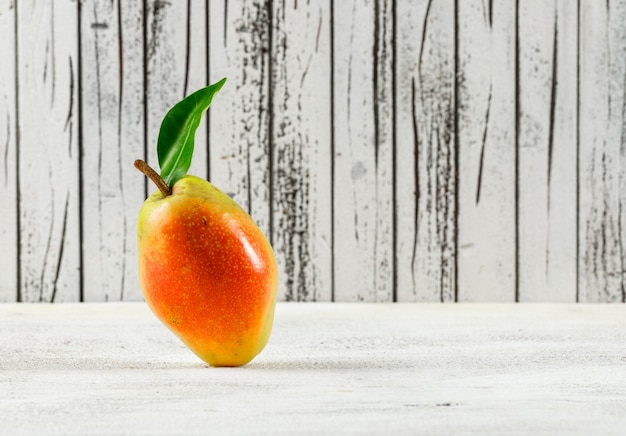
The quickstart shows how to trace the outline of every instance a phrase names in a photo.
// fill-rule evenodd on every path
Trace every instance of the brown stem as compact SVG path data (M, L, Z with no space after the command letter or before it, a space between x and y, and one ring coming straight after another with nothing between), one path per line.
M157 187L160 191L164 197L166 197L172 194L171 189L155 170L150 167L145 161L139 159L134 161L134 166L153 182Z

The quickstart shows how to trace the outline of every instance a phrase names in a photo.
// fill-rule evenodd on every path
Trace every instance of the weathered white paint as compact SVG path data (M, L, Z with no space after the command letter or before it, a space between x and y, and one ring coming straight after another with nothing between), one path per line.
M147 162L157 170L158 166L156 147L161 123L168 110L187 95L207 85L207 66L206 61L207 39L206 4L205 0L193 0L176 2L156 0L150 0L146 3L146 17L145 28L147 69L146 74ZM203 118L195 136L194 156L189 173L203 178L207 177L207 135L206 118ZM148 187L149 194L157 190L151 183Z
M273 148L273 223L272 234L279 267L279 295L281 299L301 301L331 301L332 238L331 205L332 200L330 170L332 166L331 147L331 20L330 1L320 0L306 3L274 2L272 14L272 111L273 115L271 143Z
M235 199L243 208L247 210L265 234L269 236L271 227L270 208L270 123L269 113L270 49L270 0L248 0L240 2L209 2L209 59L210 81L215 82L226 76L228 80L214 101L219 110L210 111L209 143L210 147L210 179L215 185Z
M516 179L515 117L516 111L515 54L516 11L514 2L490 2L472 0L458 2L458 44L458 146L459 150L458 237L458 301L514 301L516 286Z
M626 251L624 247L626 232L626 146L625 123L626 87L624 82L626 75L626 29L623 24L626 19L626 3L619 2L603 4L591 1L582 1L580 21L580 86L579 109L580 113L579 136L579 272L579 297L581 301L596 302L623 302L626 295Z
M248 209L275 245L280 269L280 299L307 300L428 301L625 301L626 155L625 149L626 0L607 2L552 0L547 2L459 1L278 2L269 0L161 2L149 1L64 0L57 2L5 2L0 8L0 151L0 301L49 301L142 299L137 282L134 225L148 182L131 167L133 159L144 156L156 167L155 148L161 119L169 108L189 92L225 77L229 79L199 130L191 173L206 176Z
M0 37L0 51L3 55L3 59L0 65L0 202L2 209L0 217L0 302L13 301L17 300L18 242L18 228L17 219L18 215L17 194L17 156L16 148L17 142L16 125L15 52L15 7L13 1L8 1L0 4L0 27L3 31Z
M455 13L454 0L441 1L401 2L397 3L396 116L396 143L397 283L398 301L455 301L455 268L456 196L454 113L455 101L455 38L454 31Z
M333 177L334 209L334 296L336 301L391 301L393 297L393 167L392 156L393 123L392 52L393 26L391 0L376 0L372 2L335 2L333 19L334 53L333 61L334 77L334 98L333 103L334 125L334 172Z
M81 8L82 100L82 170L83 192L82 200L83 224L83 266L85 287L83 296L85 301L139 300L141 296L137 275L136 249L137 245L136 230L137 214L146 194L143 176L133 168L132 164L135 159L144 157L143 66L143 2L137 0L121 3L104 0L85 0Z
M78 65L77 26L78 8L76 1L60 0L52 2L17 2L17 29L18 121L20 245L21 297L23 301L78 301L80 292L79 183L78 114Z
M142 303L104 304L32 305L0 305L0 372L2 431L8 434L205 434L212 429L222 434L566 434L570 435L621 434L626 426L626 305L523 304L515 305L471 304L445 305L419 304L278 304L273 332L265 351L243 368L208 368L156 319Z
M545 2L537 0L520 2L519 19L519 141L519 301L575 301L577 276L576 254L576 220L577 150L576 146L577 56L578 29L577 22L577 3L565 0Z

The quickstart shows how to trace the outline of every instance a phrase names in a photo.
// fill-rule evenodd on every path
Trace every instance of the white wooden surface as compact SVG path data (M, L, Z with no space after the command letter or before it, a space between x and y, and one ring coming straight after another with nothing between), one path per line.
M190 91L227 76L228 80L198 132L192 173L207 177L249 210L276 248L280 271L279 299L302 301L511 301L626 302L625 147L626 1L557 0L513 2L503 0L327 1L230 0L226 1L88 0L6 1L0 5L0 254L0 301L96 301L141 300L136 269L135 222L143 197L154 188L131 166L136 157L154 163L159 124L166 110Z
M136 236L137 206L145 197L145 184L136 178L136 171L127 164L144 155L144 145L143 85L144 81L143 60L143 9L141 1L113 2L98 0L82 1L81 18L81 51L83 64L92 66L82 69L82 183L83 187L82 208L83 221L82 230L82 258L83 280L91 285L84 288L82 299L89 301L137 300L141 298L135 258L137 252Z
M138 28L144 30L146 47L145 57L146 123L147 153L148 161L153 167L158 168L156 149L159 130L163 117L172 106L194 91L207 85L207 64L206 60L208 23L206 19L207 15L207 2L200 0L191 0L180 2L173 2L157 0L145 1L145 25ZM207 158L208 160L206 118L204 118L197 130L195 139L194 158L189 173L207 178ZM148 191L153 192L153 186L149 186Z
M580 87L579 114L581 121L579 128L580 143L579 158L580 171L579 188L579 250L578 263L580 272L579 297L586 301L624 301L626 270L626 252L624 245L626 209L624 205L624 189L626 185L626 139L624 126L625 118L624 110L626 87L624 81L615 79L626 75L626 28L616 23L623 23L626 18L626 4L619 2L609 10L592 1L581 1L580 27L584 33L596 29L580 46Z
M578 41L576 13L577 3L565 0L553 1L529 1L520 3L519 24L519 105L518 155L519 163L519 202L518 206L519 226L519 301L571 301L576 299L576 257L571 254L576 252L576 173L577 151L575 146L577 121L576 100L577 77L570 72L576 71L576 53Z
M7 56L0 65L0 199L3 205L3 211L0 215L0 248L0 263L2 267L0 274L0 302L11 301L16 301L18 294L16 287L19 267L17 254L18 240L18 219L17 174L17 133L16 98L15 82L16 83L15 57ZM0 53L10 53L14 51L16 39L15 24L15 12L13 6L10 2L3 2L0 6L0 29L5 29L6 34L0 38Z
M480 0L458 1L459 22L456 37L458 42L457 63L458 87L457 91L458 178L458 234L457 241L458 281L457 296L459 301L494 301L513 302L516 297L516 129L516 43L516 16L515 3L506 1L486 2Z
M50 2L16 2L14 6L16 11L17 98L18 162L13 162L19 171L18 186L18 212L20 227L18 232L20 288L20 298L24 301L79 301L81 288L80 277L81 249L80 230L80 189L79 106L78 17L76 2L69 0Z
M247 0L243 1L209 2L209 82L213 83L227 76L228 81L214 101L214 108L219 104L220 110L209 110L210 123L209 144L211 150L210 169L211 181L232 197L254 218L263 232L269 237L271 227L270 208L271 163L270 120L269 116L270 88L270 4L269 0Z
M368 3L338 2L334 4L333 29L334 46L333 57L333 108L334 118L333 165L334 257L334 297L340 301L391 301L393 297L393 189L392 153L393 121L391 116L393 107L392 68L393 57L391 43L393 35L391 2L387 0L376 0Z
M397 58L396 79L397 83L396 140L396 184L397 244L396 248L398 301L454 301L456 289L456 258L455 251L457 179L454 175L457 164L455 129L455 64L454 1L397 2Z
M327 84L331 82L331 18L330 1L301 2L296 9L286 2L274 2L272 13L272 89L272 110L273 116L271 141L273 148L272 212L273 218L271 236L279 261L279 274L284 285L283 298L289 301L330 301L332 297L332 185L328 170L332 167L331 144L332 125L331 90Z
M517 434L620 435L626 426L626 305L517 304L325 304L281 303L277 308L274 330L268 346L253 362L242 368L208 368L163 327L142 303L70 304L49 305L0 304L0 434L169 434L205 434L214 430L222 434Z

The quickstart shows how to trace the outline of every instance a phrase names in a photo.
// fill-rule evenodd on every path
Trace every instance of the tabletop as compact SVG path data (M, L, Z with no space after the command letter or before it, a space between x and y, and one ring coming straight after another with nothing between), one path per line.
M0 434L129 434L448 434L622 434L626 425L626 305L522 304L450 304L278 303L272 336L265 350L248 365L238 368L211 368L198 359L156 319L144 303L78 303L74 304L0 304Z

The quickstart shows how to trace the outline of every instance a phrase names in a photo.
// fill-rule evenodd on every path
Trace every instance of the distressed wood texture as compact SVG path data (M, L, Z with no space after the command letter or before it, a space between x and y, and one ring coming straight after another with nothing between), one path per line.
M396 156L397 268L398 301L455 301L455 265L456 195L454 113L455 68L454 45L455 4L453 0L429 1L397 3L397 49Z
M17 159L16 148L17 142L16 115L15 36L15 7L13 1L5 1L0 6L0 27L5 33L0 33L0 51L3 55L3 60L0 64L0 202L2 209L0 216L0 302L16 301L17 297L18 280L17 276L18 264L18 219L17 196Z
M334 296L336 301L390 301L394 298L393 231L393 122L392 113L393 105L392 42L393 38L392 1L375 0L371 2L335 2L333 19L334 51L333 63L334 73L334 172L333 176L334 202Z
M77 61L78 7L75 1L60 0L52 2L17 2L17 30L18 124L20 239L20 300L29 302L50 301L77 301L80 297L79 181L78 114L78 80Z
M144 157L143 101L143 3L139 1L112 2L105 0L84 0L81 10L82 97L82 169L83 191L82 202L83 220L83 257L84 281L89 284L84 289L84 301L139 300L141 296L136 270L136 226L138 210L144 199L144 187L142 176L131 166L134 159Z
M204 85L228 78L197 132L191 173L208 179L246 208L275 247L279 268L279 301L355 301L626 302L626 0L600 2L591 0L366 0L362 1L206 0L71 0L27 1L5 0L0 6L0 291L0 301L98 301L141 300L136 263L136 219L145 196L156 189L131 164L142 157L157 169L156 146L162 118L175 103Z
M146 134L147 160L155 169L159 167L156 155L156 148L160 126L163 118L171 107L190 93L207 85L207 18L206 2L202 0L171 1L157 0L149 0L145 2L146 7L145 36L146 46L145 50L146 72ZM206 119L204 116L196 134L194 148L194 157L189 173L206 179L208 152ZM157 191L153 184L148 184L147 193Z
M624 246L626 242L626 153L625 95L626 59L626 2L597 2L589 0L582 0L580 9L579 98L579 115L581 122L578 126L579 140L579 238L578 242L579 258L579 300L586 302L624 302L626 298L626 251Z
M574 301L576 297L576 168L577 150L576 146L577 36L577 4L568 0L529 0L520 2L518 14L519 26L519 123L518 142L519 164L519 301Z
M458 85L457 129L459 153L458 236L458 301L515 301L516 295L516 53L516 11L514 1L458 1L457 51Z
M280 281L279 298L289 301L330 301L332 288L331 277L332 258L331 187L330 173L331 163L331 55L330 0L321 0L306 3L275 2L272 14L272 135L270 139L273 146L273 241L278 260Z
M224 77L229 78L215 101L220 100L220 109L209 112L210 179L218 187L232 197L247 211L271 240L271 177L271 156L269 104L270 100L270 42L271 4L269 0L249 0L236 2L226 0L209 3L209 51L210 79L212 83Z

